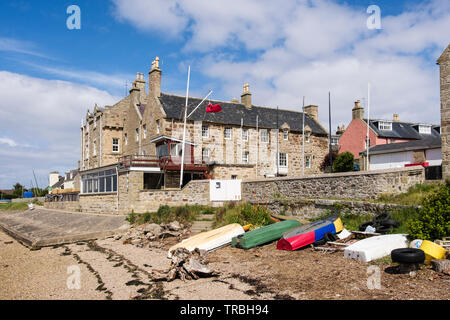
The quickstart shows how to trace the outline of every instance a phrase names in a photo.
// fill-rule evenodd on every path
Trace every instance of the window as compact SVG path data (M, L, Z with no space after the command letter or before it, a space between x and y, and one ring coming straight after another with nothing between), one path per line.
M337 137L332 137L331 140L331 144L334 145L338 145L339 138Z
M94 173L86 174L82 175L81 180L82 178L82 193L86 194L87 193L100 193L113 192L117 192L117 174L115 168L110 170L106 170Z
M392 122L380 121L378 125L378 127L380 130L391 131L392 131Z
M309 132L305 132L305 142L309 142L308 143L310 142L310 137L311 133Z
M268 133L266 129L262 129L260 132L261 136L261 142L266 142L264 143L268 142Z
M208 138L209 136L209 127L207 126L202 126L202 137L204 138Z
M242 129L242 140L244 141L248 141L248 129Z
M135 131L136 133L136 140L138 143L139 139L139 130L137 127Z
M205 148L203 149L202 150L202 161L207 162L209 162L210 153L209 149Z
M230 127L226 127L224 130L224 138L227 139L231 139L232 137L232 128Z
M287 154L285 153L279 153L278 156L279 154L278 158L279 162L278 163L279 167L287 167L288 165Z
M431 126L421 125L419 125L419 133L422 134L431 134Z
M284 140L288 140L289 135L289 131L286 129L284 130L283 131L283 138Z
M244 151L242 154L242 162L244 163L248 163L249 153L250 152Z
M158 135L160 132L160 120L156 120L156 128Z
M112 141L112 151L115 152L119 152L119 139L117 138L113 138Z
M144 150L142 150L142 156L145 156L146 155L146 151Z
M307 168L311 168L311 156L305 156L305 167Z
M145 124L143 126L143 138L146 139L147 137L147 128Z
M231 178L232 180L236 180L237 179L237 175L232 175Z
M127 133L125 133L124 136L124 142L126 146L128 144L128 140Z

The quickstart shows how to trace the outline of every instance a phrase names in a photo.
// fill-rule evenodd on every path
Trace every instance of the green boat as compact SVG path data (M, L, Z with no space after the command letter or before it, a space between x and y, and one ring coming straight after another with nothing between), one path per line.
M266 226L250 231L236 237L232 238L232 247L236 247L245 249L249 249L253 247L267 243L272 241L280 239L283 233L297 227L301 225L300 221L292 220L287 220L285 221L279 222Z

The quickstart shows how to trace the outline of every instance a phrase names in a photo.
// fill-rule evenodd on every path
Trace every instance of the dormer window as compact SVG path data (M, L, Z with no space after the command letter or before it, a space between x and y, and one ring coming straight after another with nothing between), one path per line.
M378 125L379 130L390 131L392 131L392 122L382 121L380 121Z
M421 125L419 125L419 133L422 134L431 134L431 126Z

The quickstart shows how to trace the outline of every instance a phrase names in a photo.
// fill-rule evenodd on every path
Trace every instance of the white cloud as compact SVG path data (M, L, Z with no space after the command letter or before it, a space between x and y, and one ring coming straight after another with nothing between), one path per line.
M41 53L37 50L35 45L31 42L8 38L2 37L0 37L0 51L9 52L19 53L44 58L50 58L46 55Z
M333 105L333 131L339 123L348 124L351 119L351 109L355 100L366 97L368 81L372 86L371 115L380 118L391 118L393 113L399 113L402 120L439 123L439 87L438 68L434 62L448 44L448 31L450 27L450 3L445 0L434 0L411 4L400 15L386 16L381 6L383 30L368 30L366 22L369 15L364 7L348 6L332 0L284 1L282 5L277 2L267 0L229 1L174 0L161 7L155 4L152 15L143 11L138 15L130 15L124 3L141 7L146 0L114 0L118 12L127 21L151 32L161 27L156 19L153 23L151 18L155 10L171 20L170 35L181 38L185 49L196 55L196 62L202 73L211 79L211 83L229 99L240 95L243 83L250 81L254 104L284 107L299 110L303 94L307 97L307 103L319 105L320 120L323 124L328 123L328 91L332 91ZM175 14L173 10L167 10L168 6L177 9ZM138 22L145 20L145 24Z
M119 98L98 89L65 81L41 79L4 71L0 71L0 123L0 143L4 142L0 154L2 158L2 165L0 169L0 188L8 188L12 184L18 181L28 183L30 170L34 169L38 172L49 172L55 170L65 170L77 167L80 150L80 122L88 107L91 111L95 103L102 105L115 103Z

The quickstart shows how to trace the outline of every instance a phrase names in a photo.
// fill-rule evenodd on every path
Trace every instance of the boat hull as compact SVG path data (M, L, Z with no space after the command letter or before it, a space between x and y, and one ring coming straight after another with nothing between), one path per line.
M168 257L171 258L172 253L175 249L180 248L185 248L191 252L197 248L201 250L211 251L213 250L231 244L232 238L240 235L245 233L245 232L242 226L238 224L231 224L220 228L205 232L200 233L181 242L171 247L168 252Z
M280 239L277 244L277 249L282 250L286 250L291 251L299 249L315 242L322 239L326 233L330 233L334 234L339 232L343 230L343 226L341 221L339 217L334 216L323 219L307 224L301 226L288 231L284 233Z
M407 235L397 234L392 234L390 235L386 235L376 236L364 239L357 242L345 248L344 253L344 257L361 261L365 262L369 262L373 260L379 259L390 254L392 250L402 248L407 248L409 244L407 237Z
M288 220L279 222L266 226L250 231L238 237L234 237L232 240L232 246L244 249L249 249L256 246L261 245L276 240L280 239L283 233L293 228L300 226L302 224L298 221L294 220Z

